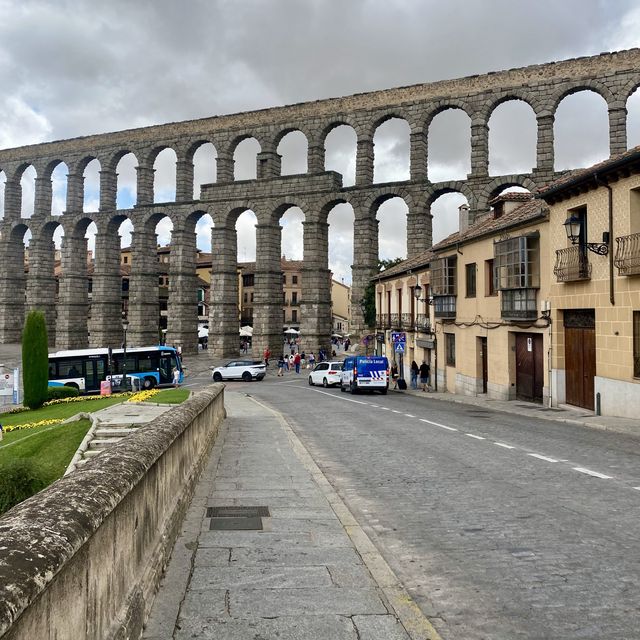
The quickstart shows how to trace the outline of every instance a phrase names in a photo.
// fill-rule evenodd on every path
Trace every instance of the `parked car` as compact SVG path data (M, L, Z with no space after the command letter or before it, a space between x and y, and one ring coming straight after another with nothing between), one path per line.
M328 387L340 384L343 362L322 362L316 365L309 375L308 380L311 386L323 384L321 386Z
M262 381L266 374L266 366L262 361L254 360L237 360L229 362L223 366L213 368L212 375L213 382L220 382L224 380L242 380L248 382L254 380Z

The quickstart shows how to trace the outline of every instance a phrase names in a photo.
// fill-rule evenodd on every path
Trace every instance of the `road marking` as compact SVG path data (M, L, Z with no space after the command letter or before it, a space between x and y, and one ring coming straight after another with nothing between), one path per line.
M379 408L379 405L373 404L371 402L370 406L374 408Z
M438 423L425 419L420 419L420 421L451 431L458 431L458 429L445 425Z
M468 433L464 434L472 438L480 440L484 440L487 438L470 433Z
M405 417L411 418L415 418L415 416L411 414L405 414L404 413Z
M367 402L360 401L349 398L343 397L339 395L318 390L319 389L310 389L310 390L320 394L327 395L333 398L354 403L363 405L367 405Z
M636 486L638 487L633 487L633 489L640 491L640 486Z
M498 446L508 449L515 449L516 447L502 443L498 442L494 442L495 445Z
M390 411L391 409L387 407L382 407L384 406L380 407L381 409L386 411Z
M526 455L545 461L555 463L559 461L557 460L549 457L534 453L530 453Z
M602 479L611 479L612 477L595 471L580 467L579 467L572 468L577 471L591 476L594 477Z
M394 413L399 414L403 412L396 410L390 410Z

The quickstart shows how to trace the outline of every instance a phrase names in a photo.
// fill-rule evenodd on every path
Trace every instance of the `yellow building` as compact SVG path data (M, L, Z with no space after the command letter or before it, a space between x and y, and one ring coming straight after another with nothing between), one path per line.
M555 404L565 403L599 411L604 415L637 418L640 414L640 146L587 169L575 171L541 190L540 196L550 205L550 238L554 265L550 294L553 324L552 377Z
M433 247L422 256L401 263L384 272L377 278L376 299L379 332L385 330L386 352L391 353L390 334L395 331L406 332L405 378L412 359L420 364L423 358L430 364L433 387L439 390L471 395L486 394L488 398L545 401L549 398L548 352L549 346L548 287L550 267L548 240L548 211L543 202L523 193L507 193L491 201L492 210L470 226L461 225L461 229ZM466 220L466 205L459 219Z
M343 283L332 279L331 288L332 312L332 329L334 333L344 335L349 332L350 320L351 288Z

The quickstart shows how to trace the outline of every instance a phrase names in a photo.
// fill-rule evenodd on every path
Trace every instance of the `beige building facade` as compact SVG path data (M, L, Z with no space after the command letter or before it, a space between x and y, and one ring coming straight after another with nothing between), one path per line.
M635 418L640 415L640 146L588 169L574 172L543 189L540 194L550 205L550 237L554 266L550 289L553 340L551 374L555 391L554 404L568 403L608 415Z

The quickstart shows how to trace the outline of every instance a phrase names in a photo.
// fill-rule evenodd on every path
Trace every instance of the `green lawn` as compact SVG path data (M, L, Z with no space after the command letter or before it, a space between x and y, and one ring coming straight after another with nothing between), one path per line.
M183 402L188 398L190 394L189 390L181 388L177 388L173 389L168 389L160 391L156 396L150 397L148 401L153 403L168 404L179 404Z

